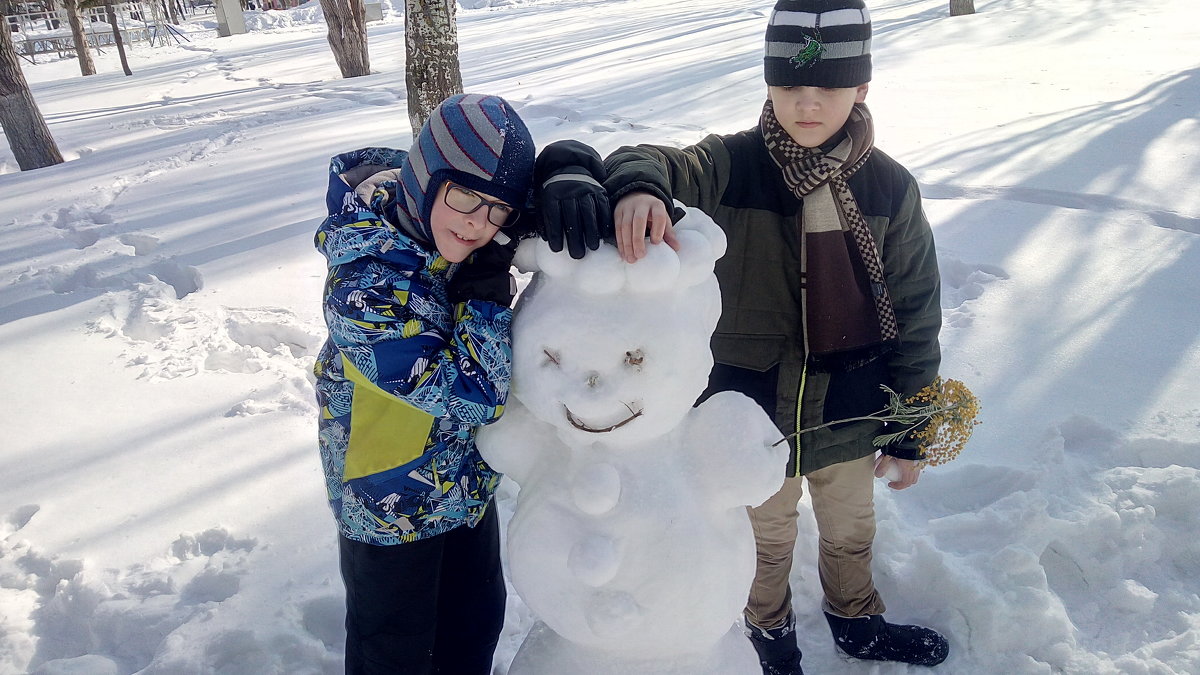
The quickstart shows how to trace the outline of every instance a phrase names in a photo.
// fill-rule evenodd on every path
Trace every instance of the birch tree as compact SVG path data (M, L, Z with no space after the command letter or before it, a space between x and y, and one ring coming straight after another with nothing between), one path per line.
M62 163L63 158L34 99L21 69L8 27L4 25L0 31L0 124L20 169L24 171Z
M950 15L954 16L970 14L975 14L974 0L950 0L949 5Z
M458 55L457 33L455 15L455 0L405 0L406 81L409 118L415 135L440 102L449 96L463 92L463 87Z
M344 78L369 75L370 68L365 20L365 9L363 0L320 0L328 30L327 37L336 62Z
M106 0L104 5L106 9L106 15L112 29L115 43L124 74L128 77L132 75L125 50L123 40L112 0Z
M75 51L77 55L82 76L95 75L96 71L95 65L89 50L78 0L62 0L73 38Z
M120 28L114 6L114 0L77 0L79 5L80 9L90 9L104 6L107 19L110 25L122 68L125 76L131 76L132 72L129 65Z

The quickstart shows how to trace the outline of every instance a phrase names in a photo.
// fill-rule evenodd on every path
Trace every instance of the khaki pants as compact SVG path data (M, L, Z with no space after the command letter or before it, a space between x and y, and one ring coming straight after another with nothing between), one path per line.
M872 545L875 533L875 519L873 506L874 456L837 464L808 474L786 479L780 491L750 513L757 546L757 570L745 614L748 620L758 627L769 629L783 625L791 608L790 574L797 533L798 502L803 493L802 480L808 481L820 539L818 570L829 612L851 618L884 612L885 607L873 584L871 571Z

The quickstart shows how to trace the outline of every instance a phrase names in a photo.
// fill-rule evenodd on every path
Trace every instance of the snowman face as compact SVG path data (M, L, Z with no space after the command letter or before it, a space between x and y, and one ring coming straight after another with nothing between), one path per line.
M625 295L582 298L552 287L538 288L521 307L514 322L514 360L513 393L536 417L558 429L560 436L578 444L602 443L617 444L657 438L678 426L705 387L712 364L709 340L712 328L680 302L664 302L661 297L636 301Z

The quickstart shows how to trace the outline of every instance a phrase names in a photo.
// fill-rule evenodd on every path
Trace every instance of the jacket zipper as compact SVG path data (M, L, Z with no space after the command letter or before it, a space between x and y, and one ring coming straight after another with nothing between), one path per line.
M803 427L802 422L803 398L806 386L807 366L806 362L802 367L801 377L797 399L795 430L796 431L795 442L795 459L796 475L799 476L801 467L800 463L801 447L801 431Z
M807 364L810 352L809 347L807 322L806 317L807 295L807 274L806 241L803 225L803 200L802 198L797 220L797 224L799 240L799 261L801 273L801 290L800 323L803 352L802 370L796 406L795 439L795 474L799 477L801 470L801 441L803 398L806 386L807 370Z

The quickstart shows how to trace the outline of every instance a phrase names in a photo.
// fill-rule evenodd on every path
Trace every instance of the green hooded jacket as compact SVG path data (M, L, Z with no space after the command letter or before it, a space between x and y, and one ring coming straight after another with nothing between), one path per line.
M767 384L774 396L756 397L767 406L783 434L881 410L887 402L883 384L908 397L935 380L940 362L940 281L932 232L922 210L917 182L901 165L877 149L848 182L880 250L888 288L901 332L896 348L877 360L854 369L823 371L806 365L800 285L801 238L799 217L802 202L788 189L757 128L727 136L711 135L695 145L681 149L648 145L621 147L604 161L609 176L604 183L613 204L627 193L640 190L655 194L671 206L673 199L705 211L724 229L729 241L728 252L715 266L722 293L722 315L712 339L715 362L713 389L718 368L726 367ZM882 423L863 420L804 433L794 440L789 475L805 474L830 465L867 456L876 450L871 441L884 429ZM921 458L916 442L908 439L883 449L887 454L908 459Z

